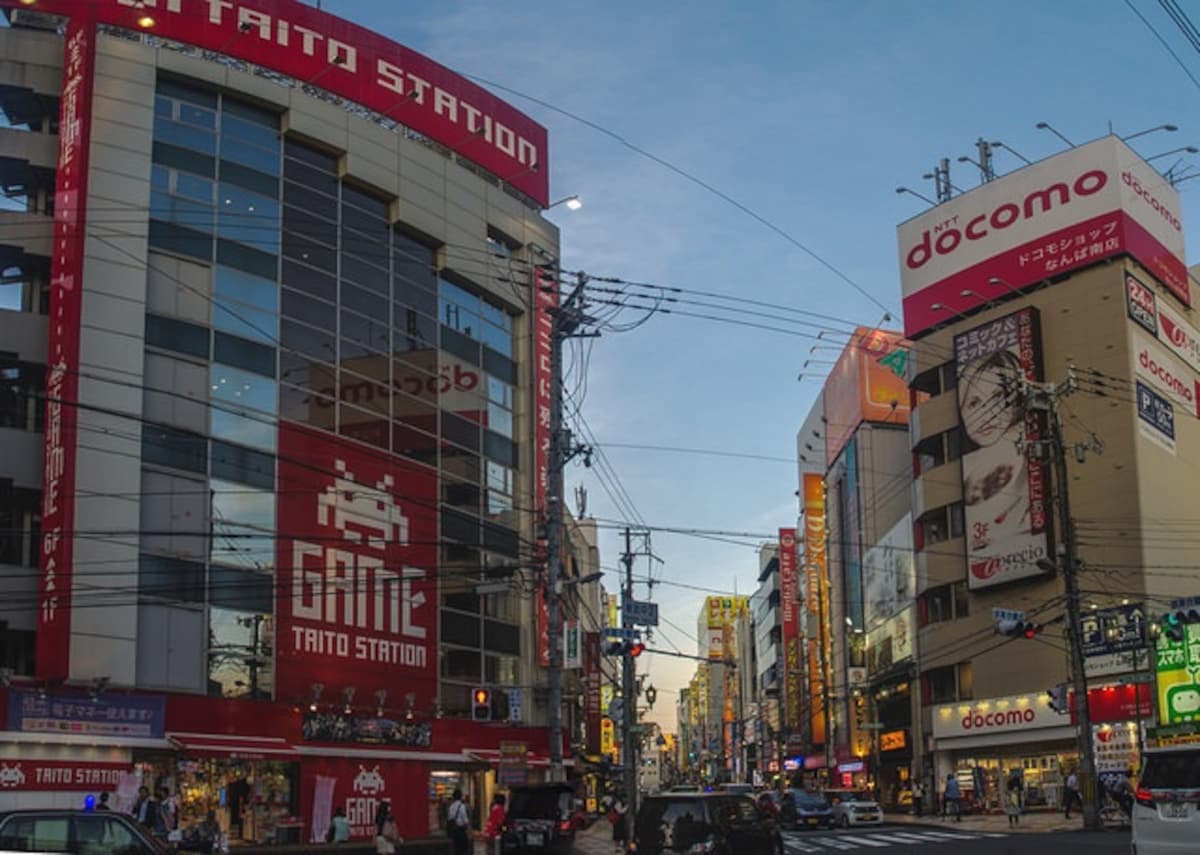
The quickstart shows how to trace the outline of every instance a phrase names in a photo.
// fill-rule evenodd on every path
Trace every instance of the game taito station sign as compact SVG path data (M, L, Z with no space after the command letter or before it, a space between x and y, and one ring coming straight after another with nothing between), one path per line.
M1183 626L1184 631L1183 641L1175 641L1162 634L1158 640L1156 656L1156 670L1159 716L1159 723L1165 725L1195 722L1200 722L1200 623Z

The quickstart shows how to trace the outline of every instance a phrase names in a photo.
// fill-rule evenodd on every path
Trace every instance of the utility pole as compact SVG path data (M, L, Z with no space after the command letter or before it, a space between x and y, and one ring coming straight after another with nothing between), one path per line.
M623 711L622 734L622 755L624 770L624 785L627 811L625 821L630 832L637 809L638 752L634 737L634 727L636 723L636 661L629 651L622 655L623 672L622 681ZM632 602L634 597L633 574L634 554L632 550L632 535L630 527L625 527L625 551L622 557L625 573L623 603ZM635 628L628 608L622 607L622 627L628 635Z
M551 311L550 384L550 417L549 432L546 536L547 552L547 640L549 651L548 684L550 771L550 780L557 783L565 780L562 746L563 727L562 714L562 668L561 605L564 516L564 486L563 471L567 463L577 454L585 451L582 447L575 446L569 433L563 426L563 362L562 353L564 340L574 334L584 320L581 304L587 276L581 272L570 295ZM557 264L552 269L552 280L548 286L540 275L535 277L536 287L552 287L557 298L559 286ZM535 303L540 295L534 295Z
M1063 438L1059 399L1074 392L1077 388L1073 372L1069 368L1067 380L1060 384L1033 385L1029 407L1046 411L1049 416L1050 437L1049 450L1053 460L1062 539L1063 571L1066 593L1066 615L1072 682L1074 694L1073 709L1077 725L1077 745L1080 758L1079 781L1085 829L1100 829L1100 793L1097 784L1093 740L1087 693L1087 682L1080 633L1080 597L1075 533L1069 498L1069 481L1066 458L1067 450ZM1032 448L1035 454L1041 450L1041 443L1035 443Z

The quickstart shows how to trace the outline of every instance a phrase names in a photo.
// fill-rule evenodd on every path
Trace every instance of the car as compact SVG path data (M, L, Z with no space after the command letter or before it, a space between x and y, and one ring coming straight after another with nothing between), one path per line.
M0 851L71 853L75 855L167 855L170 850L127 816L116 812L39 809L0 812Z
M793 791L795 806L794 828L800 829L807 828L832 828L834 824L834 815L832 806L824 797L818 794L798 790Z
M867 794L857 790L826 790L825 795L832 804L833 824L846 828L857 825L883 824L883 813L878 803Z
M530 852L567 854L573 848L577 826L574 813L575 796L572 786L562 783L511 787L509 792L505 824L500 837L502 853L526 853Z
M1132 809L1132 829L1131 852L1135 855L1178 855L1195 852L1200 832L1200 746L1190 745L1145 750Z
M726 794L744 796L752 796L754 792L753 785L746 783L726 783L719 786L719 791Z
M783 840L779 825L770 814L761 810L750 797L720 793L672 793L650 796L643 800L635 818L633 843L639 855L663 855L667 853L685 853L689 855L783 855Z

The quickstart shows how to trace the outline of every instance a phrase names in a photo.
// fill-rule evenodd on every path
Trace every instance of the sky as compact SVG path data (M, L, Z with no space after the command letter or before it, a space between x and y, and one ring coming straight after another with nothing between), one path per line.
M894 192L902 184L933 197L932 183L921 178L943 157L951 158L953 184L968 190L979 182L976 168L955 162L982 134L1035 161L1063 149L1061 140L1034 125L1045 120L1076 144L1113 131L1122 136L1170 122L1180 131L1149 134L1131 143L1144 157L1200 142L1200 88L1131 9L1141 12L1199 81L1200 57L1154 0L1014 0L1004 3L921 0L854 2L632 2L395 0L324 0L324 9L370 27L448 66L587 119L733 198L794 239L790 241L717 195L576 120L508 92L494 91L549 128L551 199L578 193L585 207L546 212L562 229L562 268L590 274L729 294L819 312L874 328L887 308L898 320L900 297L895 225L926 209L921 200ZM585 373L576 359L571 385L578 396L586 374L583 416L642 521L651 526L770 534L797 521L795 435L820 388L820 378L796 380L806 359L835 358L813 338L660 313L629 332L606 332L592 343ZM755 549L686 535L653 532L655 589L663 621L651 646L696 653L696 623L705 588L749 594L757 582ZM640 665L659 694L650 718L673 730L675 700L697 663L647 654ZM624 520L593 471L573 464L566 472L568 497L584 484L590 513L601 520ZM1199 180L1180 184L1190 265L1200 244ZM616 529L605 529L601 545L606 587L616 591L621 543ZM621 448L626 444L712 449L784 459L762 460ZM1003 149L994 162L1001 174L1022 165ZM857 284L866 296L804 250L799 243ZM796 327L796 332L815 337L819 327Z

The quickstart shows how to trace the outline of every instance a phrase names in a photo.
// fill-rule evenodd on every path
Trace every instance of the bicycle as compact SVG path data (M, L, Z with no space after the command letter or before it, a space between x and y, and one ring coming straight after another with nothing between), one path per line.
M1114 827L1123 829L1131 827L1131 815L1123 806L1110 796L1105 794L1099 815L1101 823L1104 827Z

